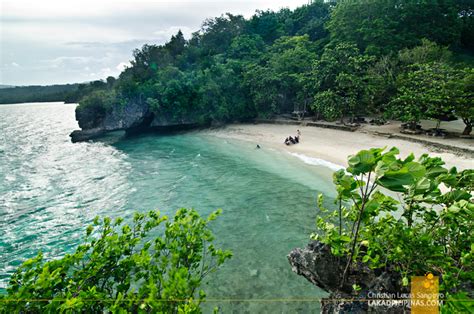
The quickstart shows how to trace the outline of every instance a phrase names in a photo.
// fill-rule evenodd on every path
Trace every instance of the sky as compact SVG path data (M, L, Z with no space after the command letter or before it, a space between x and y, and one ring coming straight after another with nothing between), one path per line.
M15 85L44 85L83 82L106 78L108 76L117 76L132 58L132 51L146 43L153 44L163 44L174 34L181 29L186 38L199 29L204 19L215 17L227 12L243 15L248 18L257 10L288 8L293 9L308 2L308 0L237 0L206 1L190 0L184 1L134 0L0 0L0 84Z

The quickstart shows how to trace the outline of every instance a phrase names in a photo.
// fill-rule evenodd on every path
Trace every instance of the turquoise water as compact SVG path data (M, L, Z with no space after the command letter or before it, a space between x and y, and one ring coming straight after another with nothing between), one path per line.
M129 217L134 210L159 209L170 215L179 207L194 207L204 215L218 208L223 208L223 214L212 226L220 246L233 251L234 257L217 272L208 277L206 286L209 302L203 306L207 310L217 305L225 312L273 313L300 312L318 312L319 302L304 302L299 299L316 299L324 295L322 291L291 271L286 256L292 248L304 246L314 227L314 220L317 214L315 203L317 194L321 192L331 197L330 169L306 164L287 153L265 148L257 150L254 143L224 140L202 132L167 136L147 135L128 138L115 134L94 143L71 143L67 134L78 127L74 117L75 105L49 103L0 106L0 217L0 289L4 288L12 272L24 259L34 256L39 249L43 250L47 258L59 257L72 249L80 240L88 223L97 215L123 216Z

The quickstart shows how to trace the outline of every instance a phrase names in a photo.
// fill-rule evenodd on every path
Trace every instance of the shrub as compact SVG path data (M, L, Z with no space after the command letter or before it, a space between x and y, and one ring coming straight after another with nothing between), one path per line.
M207 219L202 219L195 210L179 209L171 222L157 211L151 211L145 214L136 213L131 224L126 224L122 218L118 218L113 221L107 217L101 220L97 216L92 225L88 227L84 243L78 246L75 252L57 260L45 261L41 252L35 258L25 261L11 278L6 294L0 302L0 312L8 312L51 313L67 311L82 312L158 312L163 313L200 312L199 304L205 297L204 291L198 290L202 280L208 274L214 271L231 256L231 252L218 249L212 244L214 238L208 226L221 212L213 212Z
M99 90L100 91L95 91L86 96L80 100L78 110L90 109L94 110L99 113L105 113L111 109L116 102L116 96L115 92Z
M447 295L449 300L462 292L466 285L474 281L473 263L474 259L474 203L472 197L474 186L474 169L459 171L455 168L447 169L441 159L430 157L425 154L416 160L413 154L404 159L398 158L399 149L393 148L388 151L381 149L362 150L348 159L349 168L334 173L334 183L337 189L336 210L332 211L323 206L323 197L319 197L319 206L324 215L317 219L318 233L312 237L330 246L334 255L347 257L348 262L342 278L343 285L351 268L358 263L364 263L374 269L394 269L400 273L404 285L408 285L410 276L417 276L432 273L439 276L441 280L440 289ZM386 190L399 193L398 199L388 195ZM448 302L448 306L460 306L461 303Z

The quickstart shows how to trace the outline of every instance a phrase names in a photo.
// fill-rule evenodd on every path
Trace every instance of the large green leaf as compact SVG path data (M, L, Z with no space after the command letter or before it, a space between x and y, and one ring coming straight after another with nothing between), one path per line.
M413 162L407 162L404 167L406 167L408 171L413 177L415 179L421 178L425 175L426 171L425 167L420 164L421 163Z
M348 169L348 171L355 175L363 174L369 172L374 168L376 161L375 153L371 151L363 150L356 155L349 158L348 162L350 166Z
M384 176L378 179L377 183L386 188L390 190L398 192L403 192L407 190L404 186L410 185L414 183L413 177L406 168L402 168L401 170L397 171L389 171L384 174Z
M435 167L432 168L428 169L427 168L426 176L429 178L434 178L440 175L441 174L447 173L448 171L447 169L439 166Z
M431 186L431 181L425 177L423 177L415 183L415 192L417 193L421 193L425 192L429 190Z
M443 195L443 201L446 203L459 202L457 201L465 200L467 201L471 199L471 194L463 190L453 190Z

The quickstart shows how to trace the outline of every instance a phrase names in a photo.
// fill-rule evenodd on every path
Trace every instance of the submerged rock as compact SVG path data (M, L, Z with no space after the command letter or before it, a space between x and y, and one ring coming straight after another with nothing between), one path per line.
M295 273L304 277L313 284L330 293L330 297L322 299L321 304L321 313L410 313L406 303L386 305L375 302L369 302L369 300L377 301L375 296L397 296L408 292L406 287L400 285L401 279L399 273L388 270L373 270L362 264L357 265L349 274L345 284L341 286L342 277L347 259L334 256L328 246L318 241L312 241L304 249L299 248L293 249L287 257ZM351 286L356 283L361 289L356 293Z
M258 271L257 269L251 269L250 272L250 276L253 277L258 277L259 272Z

